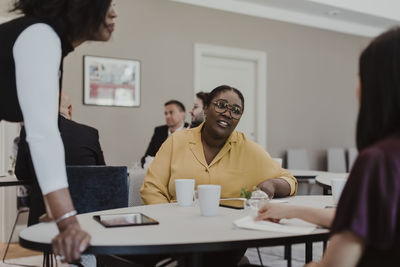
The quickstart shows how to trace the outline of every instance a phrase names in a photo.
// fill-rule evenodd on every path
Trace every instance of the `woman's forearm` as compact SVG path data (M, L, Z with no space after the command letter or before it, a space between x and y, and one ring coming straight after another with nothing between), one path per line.
M332 224L335 215L336 209L334 208L314 208L299 206L293 206L293 210L290 214L290 218L298 218L311 223L327 228L330 228Z
M333 235L331 239L330 238L330 243L321 261L317 264L308 265L306 266L330 267L334 267L338 266L343 267L352 267L356 266L364 250L364 246L361 238L349 231L346 231Z
M259 209L259 214L255 220L274 220L289 219L298 218L308 222L328 228L331 226L333 219L335 215L335 209L326 209L306 207L306 206L291 205L280 203L267 203Z
M275 184L275 196L278 197L285 197L290 195L291 189L290 184L285 180L281 178L275 178L270 180Z
M61 217L67 213L74 210L74 208L70 194L68 188L64 188L44 195L44 200L49 217L55 220ZM76 216L72 216L61 221L57 225L61 232L70 224L74 223L78 223Z
M289 196L291 191L290 184L285 180L281 178L272 178L274 179L269 179L259 184L258 187L266 193L271 197L284 197Z
M157 182L157 178L150 174L152 172L148 172L148 174L150 175L146 175L144 182L140 191L140 195L144 204L146 205L155 204L168 203L171 201L168 197L167 189L166 186L162 186Z

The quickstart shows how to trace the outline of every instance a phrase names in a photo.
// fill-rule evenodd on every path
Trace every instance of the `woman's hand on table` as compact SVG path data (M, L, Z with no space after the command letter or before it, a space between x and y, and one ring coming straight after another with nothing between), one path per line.
M63 262L74 263L79 262L82 252L86 250L90 243L91 237L88 233L82 230L77 219L73 204L69 192L68 188L62 188L62 189L52 192L44 196L44 202L46 207L48 218L54 218L60 233L52 240L52 249L57 258Z
M71 263L79 262L81 255L86 249L90 245L91 236L86 232L82 230L75 216L66 220L59 224L60 233L52 240L52 245L53 253L58 256L62 262L66 262Z
M288 219L293 218L293 216L295 212L295 208L291 205L275 203L267 203L259 209L258 214L258 216L254 219L257 221L262 220L266 220L274 222L278 222L282 219Z

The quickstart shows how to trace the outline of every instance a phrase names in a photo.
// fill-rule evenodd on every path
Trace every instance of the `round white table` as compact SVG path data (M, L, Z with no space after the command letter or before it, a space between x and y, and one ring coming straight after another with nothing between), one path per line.
M129 255L170 254L185 254L190 258L191 266L199 266L201 262L201 253L208 252L242 248L287 245L305 243L312 249L312 242L325 241L330 237L327 229L318 228L308 234L292 234L279 232L261 231L241 229L234 227L232 223L235 220L245 216L245 211L219 207L219 216L213 217L204 217L200 215L199 207L179 207L176 203L166 204L142 206L97 212L77 215L82 228L92 236L91 245L84 253L102 255L106 254ZM29 227L21 232L19 241L22 246L31 249L47 252L51 252L51 240L58 232L55 223L42 223ZM141 212L159 221L159 225L106 228L93 219L93 215L104 214L129 213L127 212ZM290 203L296 205L302 205L321 208L333 204L331 196L294 196L286 199ZM308 250L308 261L312 257Z

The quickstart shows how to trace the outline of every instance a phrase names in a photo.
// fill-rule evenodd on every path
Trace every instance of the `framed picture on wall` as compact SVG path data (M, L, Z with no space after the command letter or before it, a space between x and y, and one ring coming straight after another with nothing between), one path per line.
M136 60L121 59L91 56L84 56L84 95L83 103L87 105L112 106L129 107L136 107L140 106L140 62Z

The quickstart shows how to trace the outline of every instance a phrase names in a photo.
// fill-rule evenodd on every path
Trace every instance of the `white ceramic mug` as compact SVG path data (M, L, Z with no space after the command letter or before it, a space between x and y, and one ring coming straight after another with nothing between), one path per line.
M347 179L345 178L335 178L331 180L332 192L332 196L335 204L336 206L339 200L343 189L346 183Z
M194 193L195 181L194 179L176 179L175 182L175 188L177 201L179 206L192 206L193 204Z
M219 185L199 185L197 188L199 198L200 208L201 214L204 216L216 216L218 213L219 202L220 200L221 186Z

